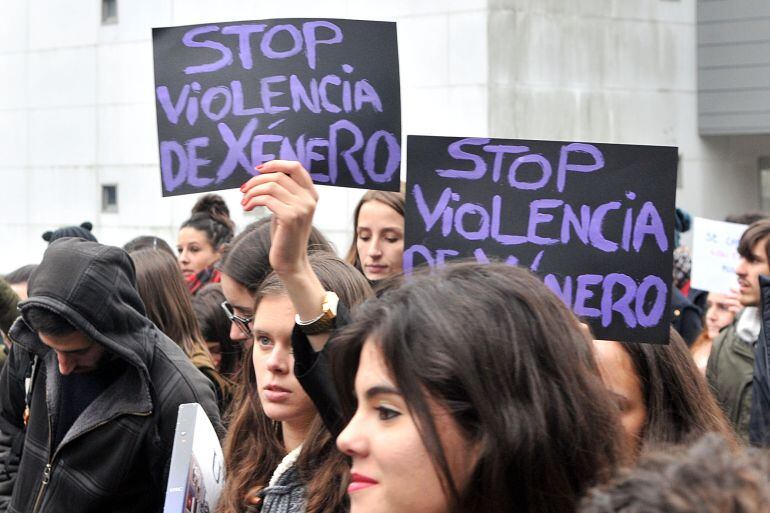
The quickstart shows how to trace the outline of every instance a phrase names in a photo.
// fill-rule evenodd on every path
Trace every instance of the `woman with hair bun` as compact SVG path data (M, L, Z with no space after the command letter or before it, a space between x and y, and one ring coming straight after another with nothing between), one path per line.
M185 278L189 291L194 294L207 283L215 283L220 281L219 273L213 266L221 258L225 244L233 238L234 232L234 224L230 217L229 209L221 196L214 194L208 194L199 198L191 210L192 216L183 223L179 231L177 245L179 266Z

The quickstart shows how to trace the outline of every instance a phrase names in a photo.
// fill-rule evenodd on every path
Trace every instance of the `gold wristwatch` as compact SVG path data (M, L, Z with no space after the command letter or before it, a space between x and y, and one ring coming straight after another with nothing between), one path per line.
M339 301L339 297L333 291L326 291L323 302L321 306L322 310L321 314L315 318L307 321L300 319L299 314L295 315L295 322L300 327L301 331L307 335L313 335L331 331L335 326L335 321L337 313L337 308Z

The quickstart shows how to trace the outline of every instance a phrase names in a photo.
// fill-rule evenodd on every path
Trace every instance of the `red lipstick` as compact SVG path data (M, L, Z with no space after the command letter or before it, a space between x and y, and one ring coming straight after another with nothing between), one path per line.
M351 481L348 487L348 493L352 493L378 484L379 482L367 476L353 472L351 475Z

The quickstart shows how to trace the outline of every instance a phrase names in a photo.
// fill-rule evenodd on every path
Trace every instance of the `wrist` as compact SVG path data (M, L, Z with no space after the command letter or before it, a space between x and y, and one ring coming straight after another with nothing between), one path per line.
M297 261L288 264L284 263L281 265L273 266L273 270L283 283L287 282L300 281L305 280L308 275L313 273L307 254L303 254Z
M297 320L300 320L304 322L316 319L323 314L323 307L326 297L326 292L320 285L306 290L301 301L293 302L295 307Z
M313 319L322 314L326 291L312 269L307 261L307 265L300 268L294 272L277 274L281 280L291 300L297 315L303 320L308 320Z
M337 306L339 302L339 298L333 291L326 291L321 306L321 314L309 319L303 319L298 313L295 317L295 322L304 333L309 336L328 332L334 329L336 325Z

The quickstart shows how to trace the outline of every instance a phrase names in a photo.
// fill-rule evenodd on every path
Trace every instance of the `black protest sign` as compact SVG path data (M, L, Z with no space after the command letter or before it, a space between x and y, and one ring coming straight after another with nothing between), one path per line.
M583 320L590 324L597 338L642 342L666 343L669 333L677 153L677 148L570 142L408 136L407 163L408 170L404 267L407 273L419 265L439 266L450 259L469 258L484 262L495 259L532 269Z
M259 21L234 22L153 29L156 104L163 196L167 196L238 187L254 174L254 166L276 158L300 161L318 184L398 191L400 162L400 97L396 23L329 19L277 19Z

